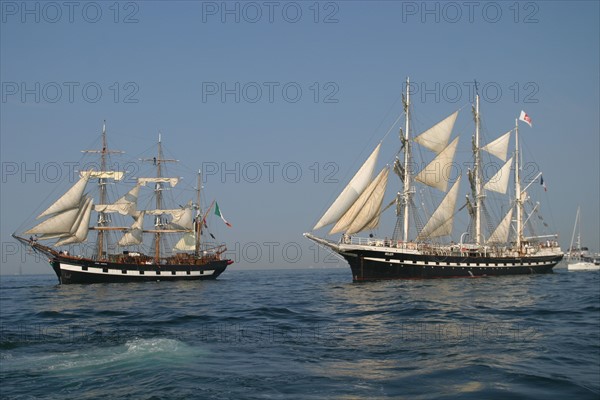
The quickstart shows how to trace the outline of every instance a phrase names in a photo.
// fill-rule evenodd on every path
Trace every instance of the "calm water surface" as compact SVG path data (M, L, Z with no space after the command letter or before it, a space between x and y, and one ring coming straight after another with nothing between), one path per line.
M305 270L228 271L215 282L166 282L131 284L57 285L54 275L2 277L0 281L0 397L9 399L50 398L64 399L113 398L181 399L198 398L270 399L289 398L316 399L409 398L413 399L458 398L598 399L600 395L600 274L594 272L568 273L564 268L548 275L467 279L396 281L352 284L349 269Z

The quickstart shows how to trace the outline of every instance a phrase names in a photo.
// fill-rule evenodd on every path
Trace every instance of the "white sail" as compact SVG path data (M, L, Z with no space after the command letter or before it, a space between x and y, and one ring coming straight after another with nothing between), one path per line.
M135 221L130 230L124 234L122 238L119 240L118 245L123 247L128 246L141 244L143 241L143 224L145 212L141 211L135 219Z
M483 150L495 156L503 161L506 161L511 131L509 131L495 140L489 143L485 146L480 149Z
M338 221L334 226L329 233L332 234L348 230L358 217L359 221L357 221L356 227L361 228L371 220L374 214L369 218L364 218L373 211L378 211L370 209L369 201L375 192L379 192L382 184L384 192L389 172L389 168L385 167L369 185L347 211ZM364 206L368 206L364 212L364 214L362 213Z
M171 229L178 229L193 230L193 211L191 207L191 202L187 206L179 210L175 213L171 214L173 218L172 219L169 224Z
M181 238L176 244L174 248L175 250L186 251L190 251L195 250L195 240L196 242L195 234L192 232L188 233L185 233Z
M513 208L511 207L508 212L504 218L497 227L488 240L488 243L507 243L508 241L510 230L510 225L512 220Z
M156 177L152 178L145 177L141 178L138 178L138 184L145 186L148 183L169 183L171 187L172 187L176 186L179 180L179 178L173 177Z
M388 180L389 168L385 168L383 175L371 194L346 232L346 234L353 234L364 230L376 228L379 224L381 208Z
M55 233L53 234L46 234L38 235L36 238L36 240L48 240L53 239L64 238L70 236L70 234L68 233Z
M37 219L46 216L72 209L76 209L80 204L84 191L89 179L89 174L83 174L83 176L62 196L47 209L37 217Z
M78 242L82 242L86 240L89 230L89 224L91 216L91 211L93 207L93 199L90 198L86 207L84 214L84 216L75 232L74 236L77 238Z
M510 171L512 164L513 158L511 157L504 165L501 169L499 169L495 175L484 185L484 189L497 192L502 194L506 194L508 186L510 175Z
M80 176L82 177L88 174L90 178L97 178L112 179L116 181L121 181L125 173L124 171L96 171L91 170L87 171L82 171L80 172Z
M368 158L348 184L313 228L315 230L338 221L339 219L352 205L369 184L371 180L381 145L380 142Z
M182 227L185 229L192 229L193 225L193 215L191 207L186 207L175 209L154 209L144 210L147 215L172 215L172 223L173 223L179 226L179 227L175 229L181 229Z
M422 133L413 140L419 144L437 153L439 153L446 148L447 145L452 132L453 127L457 118L458 110L432 127Z
M54 246L60 246L73 243L80 243L86 241L89 230L89 223L91 215L91 211L93 206L93 198L87 198L85 203L76 222L75 222L70 231L71 235L57 242Z
M99 212L112 213L117 212L123 215L135 215L137 211L137 202L139 194L140 185L135 185L131 190L112 204L103 204L94 206L95 211Z
M457 137L444 149L422 170L415 177L416 180L427 185L438 189L445 192L448 186L448 181L449 175L452 170L451 168L458 142L458 137Z
M422 240L427 238L431 238L449 235L452 233L454 214L459 186L461 178L459 177L431 217L425 226L419 234L416 240Z
M70 231L74 223L75 223L80 212L80 208L73 208L59 213L43 221L39 224L24 233L29 234L36 234L47 235L45 234L57 235L70 234Z
M93 203L93 199L90 197L86 197L82 205L79 210L79 213L74 224L73 225L70 230L70 233L73 234L78 230L83 221L86 217L86 214L91 214L91 211ZM89 219L88 222L89 224Z

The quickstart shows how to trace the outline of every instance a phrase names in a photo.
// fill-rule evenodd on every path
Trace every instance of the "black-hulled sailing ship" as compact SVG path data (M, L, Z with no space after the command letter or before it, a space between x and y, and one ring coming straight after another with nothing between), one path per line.
M410 86L407 79L406 93L403 97L405 124L404 131L400 130L400 148L392 165L386 166L373 178L375 166L382 145L381 141L356 174L314 227L313 231L333 224L329 234L342 234L339 240L321 238L312 233L303 234L309 239L341 255L350 265L354 281L391 279L469 277L504 275L549 273L563 257L556 234L539 235L533 221L542 219L539 202L534 203L527 192L537 179L543 182L541 172L526 185L522 181L522 165L519 146L519 119L531 123L527 116L516 119L514 128L489 143L482 145L480 135L479 95L472 107L475 130L472 140L473 162L467 173L470 189L464 204L456 211L461 177L460 173L452 183L450 177L459 137L449 140L460 109L414 138L411 134ZM395 205L397 222L390 238L360 237L354 235L378 228L382 212ZM390 170L399 177L402 187L386 207L382 207ZM413 170L418 163L413 152L415 144L434 153L434 159L416 174ZM455 217L465 208L468 212L468 225L458 241L451 241ZM482 157L485 152L503 164L492 177L485 183ZM496 220L485 198L493 192L504 198ZM445 195L432 213L423 196L432 192L441 192ZM515 149L507 161L510 138L514 135ZM506 196L511 175L514 183L512 196ZM417 191L417 184L426 185Z
M123 153L107 147L106 130L103 126L101 150L84 150L84 153L94 153L100 156L99 170L78 170L78 181L36 218L41 221L23 233L12 235L20 242L47 257L60 282L64 284L83 283L216 279L232 261L222 257L226 250L225 245L201 239L205 231L213 237L207 230L206 218L214 202L203 212L200 206L201 177L199 171L195 203L191 198L186 205L168 208L165 193L175 191L180 178L163 175L167 164L178 160L165 158L160 135L158 140L156 156L140 160L150 163L156 171L154 176L132 178L135 184L127 186L123 182L127 171L110 170L108 161L111 154ZM108 200L116 184L122 184L128 191L114 202ZM142 191L150 192L146 209L140 208L138 204ZM112 220L134 221L130 226L115 226ZM96 186L98 203L85 189ZM90 226L94 213L97 223Z

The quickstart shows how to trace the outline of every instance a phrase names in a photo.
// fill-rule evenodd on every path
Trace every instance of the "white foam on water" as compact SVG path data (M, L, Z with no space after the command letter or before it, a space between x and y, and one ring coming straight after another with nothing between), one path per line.
M173 365L184 364L206 355L206 351L198 347L188 345L178 340L166 338L159 338L143 339L132 339L118 346L85 348L48 354L26 355L7 354L3 360L3 371L18 371L41 372L69 373L74 372L81 373L99 370L106 368L130 368L135 369L147 366L157 367L157 363L164 365Z

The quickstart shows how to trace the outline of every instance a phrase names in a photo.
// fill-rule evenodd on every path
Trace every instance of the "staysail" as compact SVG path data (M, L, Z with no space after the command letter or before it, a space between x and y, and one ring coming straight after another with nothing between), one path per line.
M513 208L511 207L506 215L497 227L488 240L488 243L507 243L508 241L510 230L510 226L512 219L513 212Z
M480 149L483 150L495 156L503 161L506 161L508 150L510 135L512 131L509 131L495 140L489 143L485 146Z
M450 168L452 164L456 150L459 138L457 137L445 148L422 170L415 177L416 180L420 182L444 192L447 190L449 174L451 170Z
M185 251L191 251L195 250L196 246L196 238L194 233L192 232L188 232L190 233L185 233L181 238L175 245L174 249L176 250Z
M508 186L510 175L510 171L512 164L513 158L511 157L496 173L484 186L484 189L497 192L502 194L506 194Z
M461 177L459 177L445 197L422 230L418 235L417 240L422 240L427 238L431 238L450 235L452 232L455 208Z
M389 167L385 167L364 191L350 208L340 219L332 229L329 234L337 233L344 231L348 234L353 234L363 230L376 227L379 222L379 216L389 174Z
M91 215L91 211L93 206L93 198L87 198L85 203L75 223L71 228L70 232L70 236L66 237L55 243L55 246L60 246L75 243L79 243L84 242L87 238L89 230L89 223Z
M432 127L422 133L413 140L419 144L439 154L443 150L445 149L449 141L458 113L458 110Z
M381 142L376 147L372 153L351 180L341 193L313 228L315 230L338 221L343 214L354 204L357 199L370 183L381 146Z
M81 202L85 188L89 179L89 174L83 174L79 180L64 194L47 209L38 216L37 219L46 216L62 212L68 210L78 208Z

